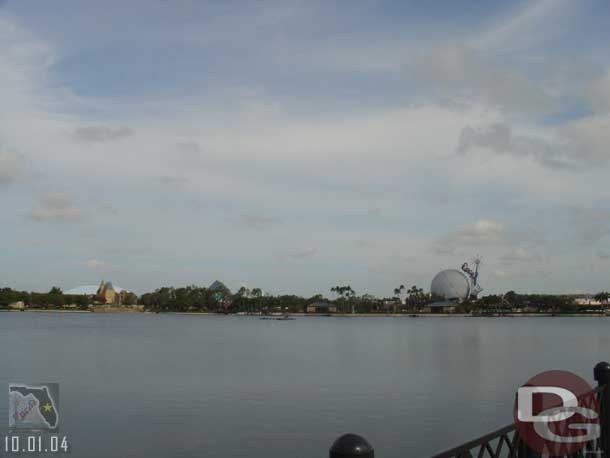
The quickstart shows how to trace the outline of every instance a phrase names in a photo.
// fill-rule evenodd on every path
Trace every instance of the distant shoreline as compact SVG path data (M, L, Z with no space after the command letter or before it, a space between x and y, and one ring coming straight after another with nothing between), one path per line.
M263 317L278 318L285 316L307 318L381 318L385 317L398 318L524 318L547 317L569 317L573 318L584 317L605 317L609 316L602 313L516 313L494 314L468 314L456 313L452 314L430 313L397 314L389 313L357 313L353 314L349 313L345 314L301 313L279 314L262 315L258 314L244 314L232 313L228 314L213 312L178 312L170 311L164 312L144 311L124 309L96 311L86 310L57 310L35 309L18 310L8 309L0 309L0 312L15 313L25 312L42 313L67 313L90 314L138 314L142 313L146 314L191 315L265 318Z
M43 312L58 313L94 313L88 310L57 310L35 309L28 309L24 310L14 309L0 309L0 312L30 312L39 313Z

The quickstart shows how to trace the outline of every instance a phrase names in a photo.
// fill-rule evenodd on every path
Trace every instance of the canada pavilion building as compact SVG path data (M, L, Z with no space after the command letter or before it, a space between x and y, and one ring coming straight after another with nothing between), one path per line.
M81 286L65 292L66 295L84 295L89 297L95 303L110 306L120 306L124 305L128 296L132 296L134 294L120 287L116 287L109 281L104 281L102 280L99 286L90 285L88 286Z

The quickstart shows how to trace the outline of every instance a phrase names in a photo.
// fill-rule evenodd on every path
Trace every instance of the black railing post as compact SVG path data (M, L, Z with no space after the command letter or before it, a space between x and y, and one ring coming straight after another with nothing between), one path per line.
M367 440L360 436L355 434L344 434L337 439L332 445L329 451L329 458L374 458L374 452L373 447L369 444Z
M517 458L541 458L542 455L539 452L535 451L528 447L526 443L522 440L521 439L517 452Z
M601 435L600 439L601 447L605 454L605 456L610 456L610 372L610 364L607 362L599 362L594 368L594 378L599 387L605 386L599 396L600 420Z

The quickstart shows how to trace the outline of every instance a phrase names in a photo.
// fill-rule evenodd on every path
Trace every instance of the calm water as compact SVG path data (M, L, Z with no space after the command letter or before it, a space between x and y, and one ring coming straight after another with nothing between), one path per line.
M593 365L600 360L610 360L610 318L300 318L287 322L265 321L250 317L219 317L183 315L0 313L0 386L13 382L59 381L61 394L61 433L69 436L73 457L193 457L302 458L325 457L330 443L343 432L359 432L372 442L379 458L424 457L510 422L514 389L532 375L546 369L568 369L591 381ZM7 418L7 402L0 400L0 418ZM0 432L5 434L7 421L1 421Z

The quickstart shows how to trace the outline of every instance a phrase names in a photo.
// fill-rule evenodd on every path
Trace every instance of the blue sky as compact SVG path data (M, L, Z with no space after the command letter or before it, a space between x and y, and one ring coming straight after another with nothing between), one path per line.
M235 289L243 284L275 293L328 294L332 285L349 283L360 294L390 295L400 283L427 288L436 270L457 267L478 253L483 257L481 282L486 291L579 292L610 289L610 191L607 186L610 134L610 3L603 1L438 2L328 1L229 2L139 0L123 1L0 2L0 164L1 284L29 290L48 290L54 284L66 289L107 279L140 293L162 285L208 284L219 278Z

